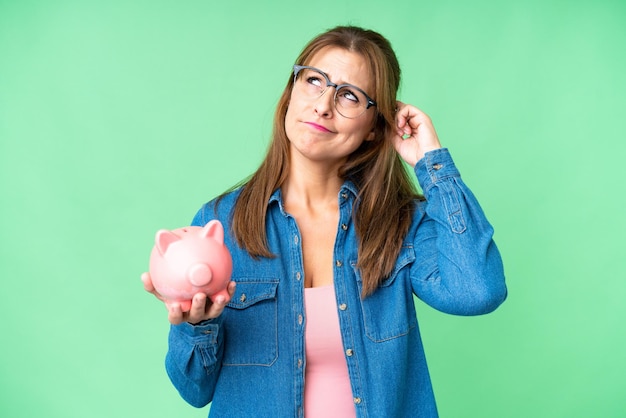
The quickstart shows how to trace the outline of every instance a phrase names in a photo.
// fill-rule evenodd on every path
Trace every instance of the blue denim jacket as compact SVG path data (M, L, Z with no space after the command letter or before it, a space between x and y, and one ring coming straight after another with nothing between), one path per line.
M507 293L500 254L492 240L493 231L474 196L463 183L447 149L429 151L414 169L427 201L417 203L413 220L393 272L371 296L361 300L362 281L357 267L357 240L351 214L357 191L352 183L346 182L338 195L340 215L334 252L334 282L341 332L357 416L374 418L417 417L437 417L437 411L417 321L413 295L438 310L456 315L477 315L491 312L503 302ZM266 228L269 246L276 258L254 260L226 234L226 243L233 256L233 280L238 283L236 293L220 317L195 326L187 323L171 327L165 366L171 380L184 400L199 408L211 402L210 417L302 417L306 362L305 341L304 276L300 234L295 219L285 212L279 189L269 200ZM203 206L193 220L193 225L203 225L215 218L230 226L230 215L239 191L233 191L216 206L213 201Z

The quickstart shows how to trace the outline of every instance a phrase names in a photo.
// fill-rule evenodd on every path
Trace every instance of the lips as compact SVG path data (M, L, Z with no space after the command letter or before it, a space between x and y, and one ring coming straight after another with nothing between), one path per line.
M314 129L319 131L328 133L332 132L332 131L325 127L316 123L312 122L304 122L308 125Z

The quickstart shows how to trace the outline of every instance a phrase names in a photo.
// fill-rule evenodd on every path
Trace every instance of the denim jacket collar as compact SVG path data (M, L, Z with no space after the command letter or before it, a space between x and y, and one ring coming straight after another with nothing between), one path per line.
M358 195L358 191L354 183L350 180L345 180L340 190L338 195L338 199L348 199L348 193L350 193L354 199ZM279 186L273 193L270 197L268 203L268 208L274 202L279 205L280 211L283 216L289 216L284 207L284 202L282 196L282 190Z

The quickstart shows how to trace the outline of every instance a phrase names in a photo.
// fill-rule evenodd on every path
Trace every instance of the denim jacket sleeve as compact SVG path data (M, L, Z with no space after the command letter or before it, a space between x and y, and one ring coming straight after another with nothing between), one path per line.
M411 276L413 290L418 297L431 306L443 312L460 315L477 315L491 312L505 300L507 293L500 254L493 240L493 231L475 197L462 180L447 149L443 148L429 152L415 165L415 172L427 201L419 203L416 217L420 220L412 232L416 258L412 267Z
M195 407L202 407L211 402L221 363L218 359L222 357L223 339L220 335L220 327L221 317L194 325L186 323L171 326L168 341L169 345L166 357L166 370L170 379L183 399Z

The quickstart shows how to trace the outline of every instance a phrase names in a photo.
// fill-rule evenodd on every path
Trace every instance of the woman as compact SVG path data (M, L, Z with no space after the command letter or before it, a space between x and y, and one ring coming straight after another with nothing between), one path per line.
M413 294L440 311L461 315L476 315L491 312L507 297L500 255L492 239L493 231L472 194L462 181L448 151L442 148L430 119L419 108L396 101L401 69L388 41L376 32L354 27L337 27L311 40L299 57L276 110L273 138L267 156L255 174L245 184L202 206L192 223L201 226L217 218L230 230L225 239L233 257L233 273L228 298L211 303L204 294L196 294L187 313L175 305L168 311L171 324L166 370L183 398L198 408L212 402L210 417L437 417L437 412L417 322ZM426 198L418 195L402 160L412 167ZM148 275L144 275L145 289L159 297Z

